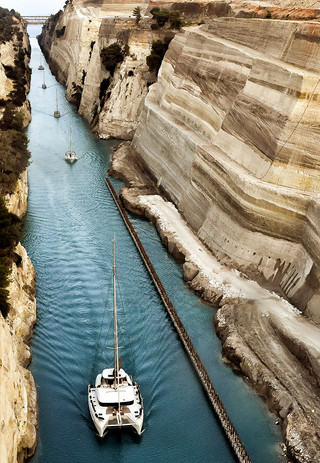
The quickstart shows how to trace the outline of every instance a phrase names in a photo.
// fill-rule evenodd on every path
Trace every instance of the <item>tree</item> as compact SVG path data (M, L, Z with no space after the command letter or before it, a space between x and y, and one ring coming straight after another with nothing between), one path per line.
M138 24L141 18L141 7L138 6L134 8L133 12L133 16L135 16L136 20L136 24Z
M176 29L180 29L183 22L182 21L180 17L180 13L179 12L175 10L171 11L165 8L161 9L159 7L155 7L150 10L150 12L156 21L156 23L159 27L163 27L169 20L170 24L170 27ZM156 27L152 27L153 30Z
M168 37L165 37L164 41L160 40L154 41L152 43L151 53L148 57L147 55L146 61L150 71L156 73L156 76L157 75L162 62L164 56L168 48L169 44L172 39Z
M14 249L18 242L21 229L21 222L19 218L7 210L5 203L2 197L0 195L0 311L5 318L9 312L10 306L8 302L9 292L7 288L9 284L9 278L11 271L11 265L14 255Z
M156 20L159 27L163 27L170 17L170 12L169 10L164 8L162 9L159 8L159 7L155 7L151 9L150 12L155 20Z
M106 69L110 72L110 73L112 77L117 64L123 61L123 52L120 47L118 43L115 42L109 46L105 47L101 50L100 54L102 61L102 62Z
M180 30L181 27L183 23L182 19L180 18L180 14L178 11L174 10L170 12L169 22L170 20L170 27L174 29Z

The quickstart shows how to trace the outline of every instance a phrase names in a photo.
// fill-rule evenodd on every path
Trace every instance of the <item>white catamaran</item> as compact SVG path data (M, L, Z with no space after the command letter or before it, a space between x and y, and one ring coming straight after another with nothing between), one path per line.
M137 432L138 436L142 434L143 421L144 417L143 402L138 383L133 381L131 375L128 375L121 367L121 358L119 358L117 317L116 294L116 277L115 254L115 241L113 241L113 311L114 333L114 363L113 368L109 368L103 369L102 373L98 374L95 381L95 386L89 385L88 390L88 401L91 417L100 437L103 437L110 429L117 428L130 428Z

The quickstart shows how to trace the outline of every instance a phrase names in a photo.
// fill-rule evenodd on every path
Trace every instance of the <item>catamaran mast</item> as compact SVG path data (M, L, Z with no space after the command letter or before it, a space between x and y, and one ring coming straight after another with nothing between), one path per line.
M115 240L113 240L113 307L114 329L114 384L117 389L118 393L118 410L117 417L121 422L120 409L120 400L119 377L119 359L118 338L117 319L116 296L116 276L115 253Z
M72 153L72 124L71 115L71 111L70 113L70 156Z
M56 112L60 111L59 110L58 105L58 101L57 88L56 91Z

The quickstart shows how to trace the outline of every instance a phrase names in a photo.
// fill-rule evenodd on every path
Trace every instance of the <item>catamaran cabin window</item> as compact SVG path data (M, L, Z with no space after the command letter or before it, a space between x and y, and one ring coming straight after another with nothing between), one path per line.
M119 404L117 403L119 402L114 403L110 402L106 403L98 401L101 406L107 407L109 406L114 408L117 409ZM134 403L133 399L132 401L121 402L120 405L124 405L126 406L135 404Z

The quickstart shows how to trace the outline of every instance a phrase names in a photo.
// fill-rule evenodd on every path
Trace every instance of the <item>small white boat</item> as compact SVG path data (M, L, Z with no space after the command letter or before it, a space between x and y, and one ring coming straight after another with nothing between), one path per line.
M71 113L70 116L70 150L68 150L65 154L65 160L71 163L77 161L77 156L75 152L72 148L72 128L71 117Z
M113 241L113 307L114 341L114 364L112 368L107 368L97 375L94 386L88 385L88 404L91 417L100 437L103 437L111 429L118 429L127 428L132 429L140 436L143 431L143 425L144 415L143 402L138 383L133 381L131 376L126 373L121 367L121 359L119 359L118 334L117 321L116 292L115 242L115 241Z
M77 162L77 157L76 153L72 150L70 150L65 153L65 160L71 163L75 162L76 160Z

